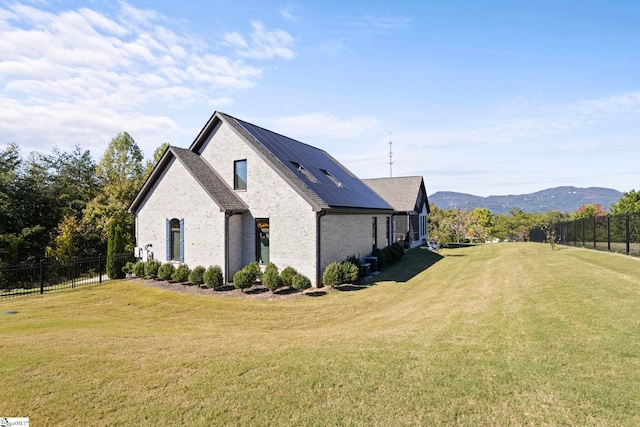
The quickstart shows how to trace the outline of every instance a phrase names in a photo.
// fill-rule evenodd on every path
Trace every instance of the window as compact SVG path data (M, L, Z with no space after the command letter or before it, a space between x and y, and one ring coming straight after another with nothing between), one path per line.
M372 217L372 252L376 250L377 248L377 217Z
M261 264L267 264L269 261L269 219L256 219L256 260Z
M179 219L175 218L171 220L167 219L167 226L166 235L167 233L166 253L167 261L177 261L184 262L184 219Z
M247 160L239 160L234 162L234 190L246 190L247 186Z
M390 238L391 232L390 217L386 217L386 246L389 246L391 243Z

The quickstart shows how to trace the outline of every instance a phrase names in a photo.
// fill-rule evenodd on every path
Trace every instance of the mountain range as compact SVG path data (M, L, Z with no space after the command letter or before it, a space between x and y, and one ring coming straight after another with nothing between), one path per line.
M624 194L614 189L596 187L582 188L566 186L542 190L534 193L518 195L494 196L482 197L463 193L440 191L429 196L429 202L442 209L458 208L463 209L487 208L497 215L507 213L514 208L519 208L526 212L545 212L551 210L557 210L562 212L573 213L584 204L600 204L606 211L613 202L617 202Z

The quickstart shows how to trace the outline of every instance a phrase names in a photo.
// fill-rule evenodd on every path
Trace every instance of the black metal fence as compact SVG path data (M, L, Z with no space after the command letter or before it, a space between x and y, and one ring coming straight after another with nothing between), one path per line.
M577 246L599 250L621 253L634 256L640 256L640 212L629 212L625 214L587 218L554 224L547 230L536 228L530 230L530 241L539 242L548 242L552 236L558 244L573 246Z
M106 257L100 254L95 258L73 259L68 262L61 262L54 260L42 260L36 263L8 266L0 268L0 299L52 292L61 290L74 288L102 282L109 279L106 274L105 269ZM135 258L132 253L116 255L116 259L121 259L123 264L129 261L134 262Z

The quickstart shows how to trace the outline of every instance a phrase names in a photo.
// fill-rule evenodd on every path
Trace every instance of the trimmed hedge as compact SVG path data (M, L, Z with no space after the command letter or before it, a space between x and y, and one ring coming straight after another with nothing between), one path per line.
M310 279L305 276L301 274L295 274L292 278L292 282L291 286L296 289L298 290L302 290L307 289L311 287L311 284Z
M141 278L145 277L145 263L141 261L137 261L133 266L132 271L134 275Z
M264 273L262 275L262 284L269 289L272 293L282 286L282 280L279 274L278 269L276 265L270 262L266 265Z
M224 280L221 267L216 265L217 266L210 266L205 272L203 277L205 285L209 288L216 290L220 290L224 284Z
M173 281L180 282L188 282L189 278L190 271L189 267L185 264L180 264L175 270L171 277Z
M154 279L158 277L158 273L159 269L161 266L161 262L153 259L150 259L144 266L144 273L146 277Z
M261 278L262 274L262 272L259 265L257 261L254 261L243 268L243 269L249 276L250 281L251 280L252 284L257 280Z
M352 283L358 279L359 275L359 268L354 264L349 261L345 261L341 263L334 262L328 265L323 275L323 283L328 286L335 287L341 284L348 283Z
M288 267L284 268L281 273L280 276L282 280L283 284L283 286L292 286L293 277L297 274L298 274L296 270L292 267L288 266Z
M237 271L234 275L233 279L234 287L241 289L243 293L245 289L249 288L253 285L254 281L252 277L251 273L247 272L245 268L241 270Z
M175 271L175 267L172 263L166 262L168 263L165 263L159 268L158 273L158 278L162 280L171 280L173 275Z
M188 277L189 282L194 285L200 285L204 284L204 275L206 270L204 266L198 265L191 271Z

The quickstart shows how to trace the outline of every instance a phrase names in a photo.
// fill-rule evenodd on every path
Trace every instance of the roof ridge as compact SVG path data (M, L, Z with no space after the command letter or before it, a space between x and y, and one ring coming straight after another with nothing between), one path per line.
M240 124L245 123L252 126L262 130L279 136L295 142L322 152L327 153L326 150L316 147L285 135L252 123L235 117L222 112L217 112L220 114L234 120Z

